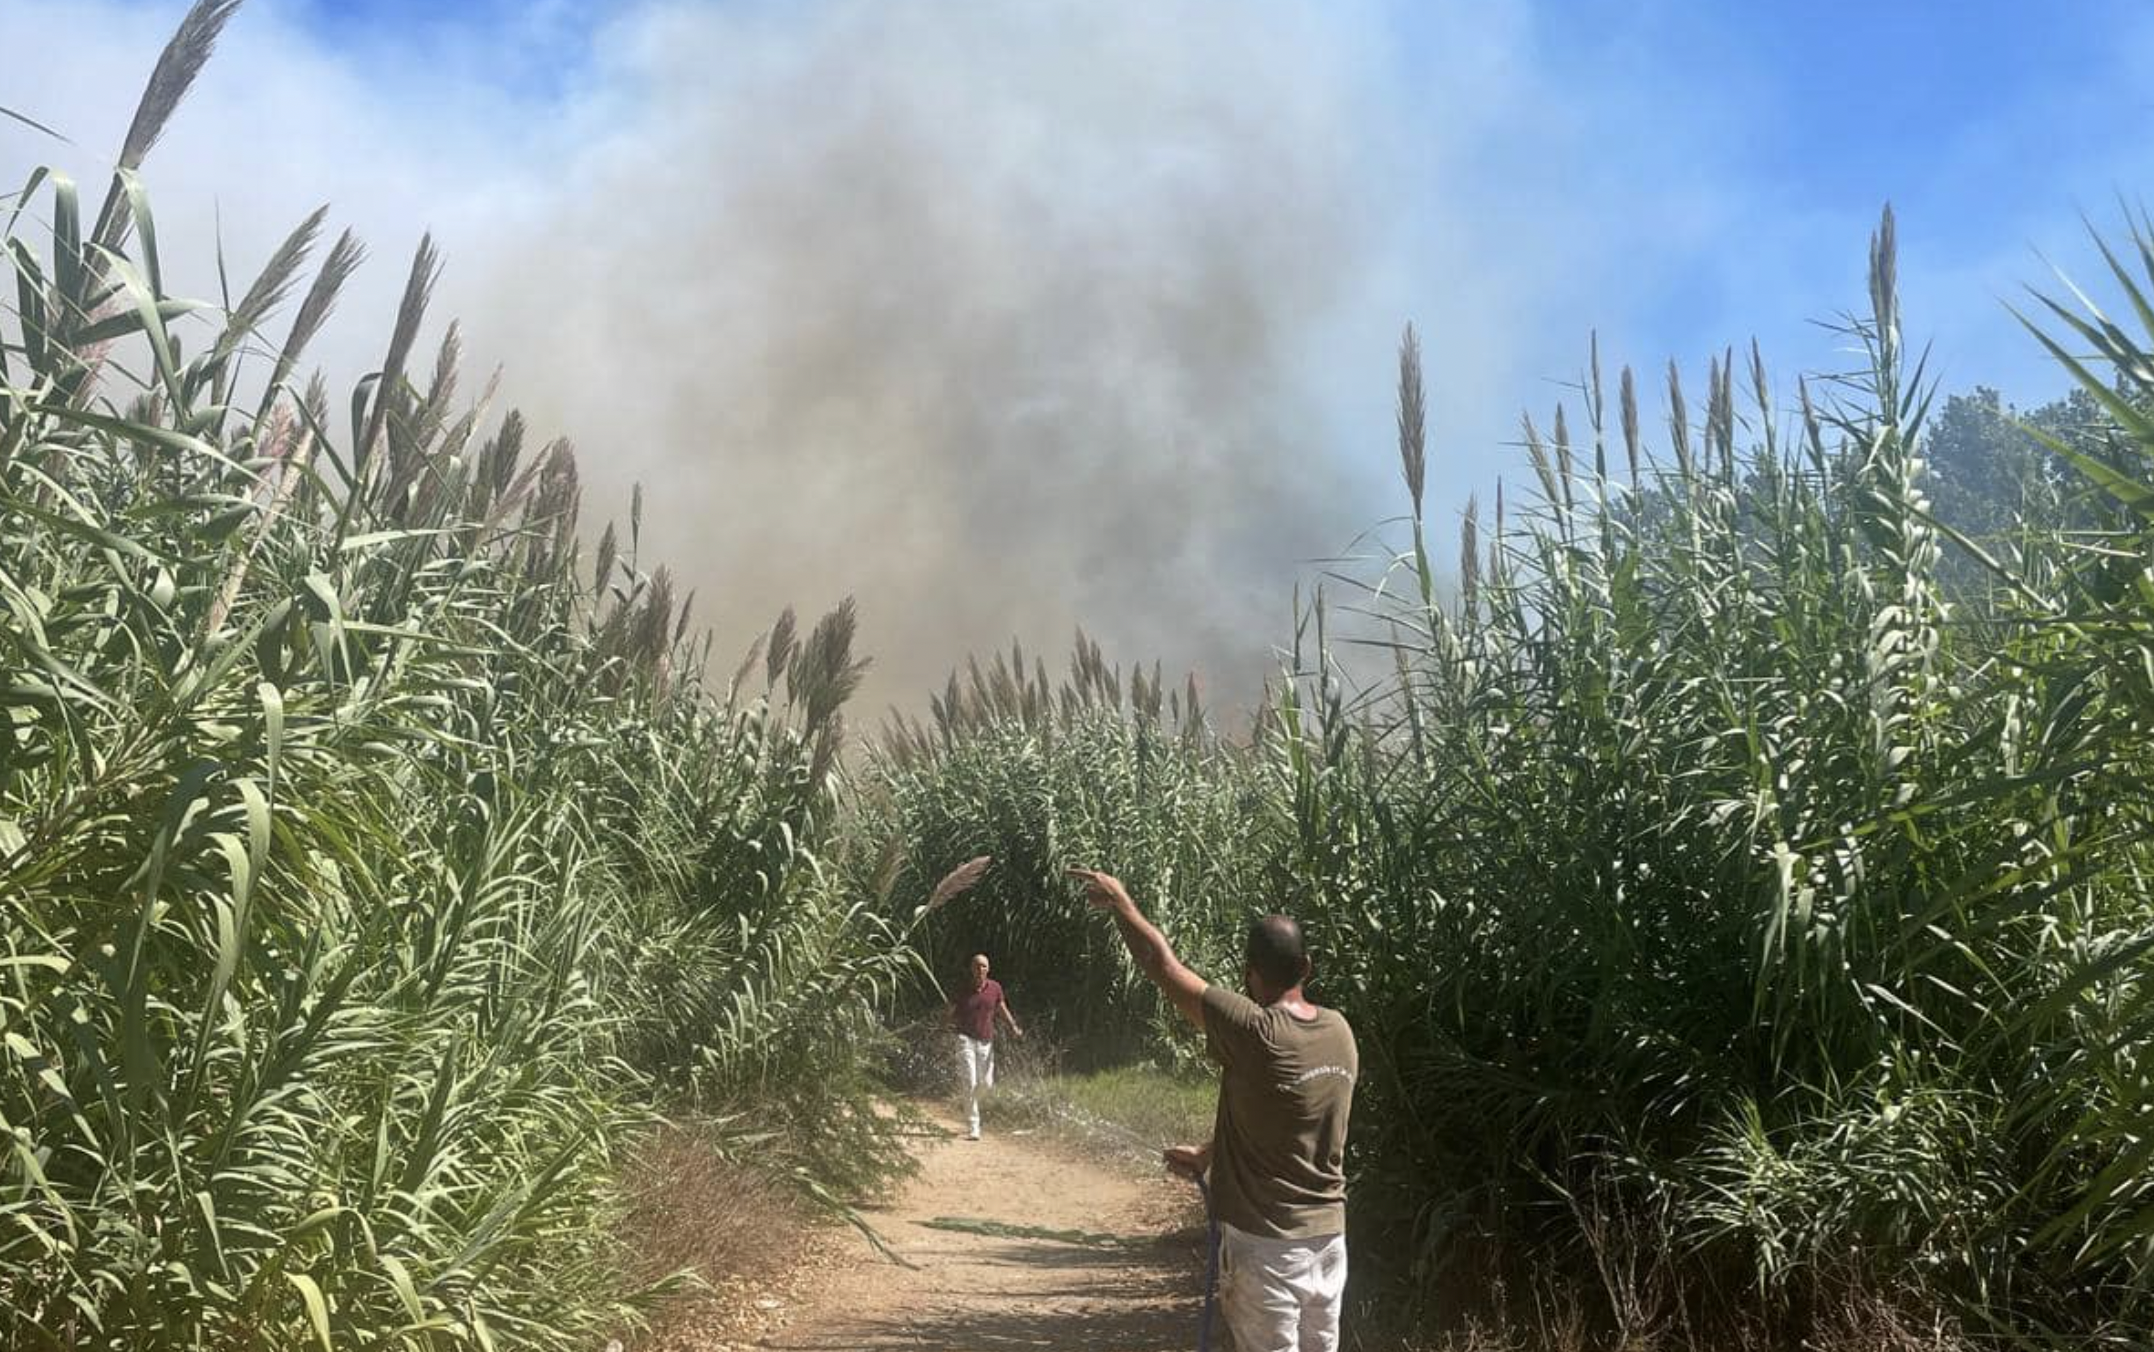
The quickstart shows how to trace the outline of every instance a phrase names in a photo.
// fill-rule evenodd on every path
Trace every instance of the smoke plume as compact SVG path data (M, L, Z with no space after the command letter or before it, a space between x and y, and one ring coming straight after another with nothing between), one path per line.
M653 10L614 34L603 78L636 98L562 162L552 188L518 204L497 241L465 243L460 266L479 275L465 310L475 350L499 354L533 422L577 439L594 507L646 484L645 565L662 560L698 591L697 610L742 644L784 601L817 607L856 594L877 697L913 701L969 651L1022 641L1052 652L1083 622L1115 653L1195 667L1228 696L1247 695L1269 667L1299 565L1344 543L1371 510L1341 486L1298 376L1335 298L1350 290L1365 227L1347 63L1323 30L1265 5L975 2Z

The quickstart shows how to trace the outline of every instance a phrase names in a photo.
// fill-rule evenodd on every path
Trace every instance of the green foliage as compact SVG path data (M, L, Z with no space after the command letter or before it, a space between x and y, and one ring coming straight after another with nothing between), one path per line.
M865 839L903 843L891 856L895 898L924 896L942 872L972 855L991 854L995 863L977 887L927 918L918 940L934 971L955 980L970 953L985 951L1029 1026L1091 1060L1127 1056L1151 1044L1171 1025L1152 989L1120 960L1120 940L1097 923L1062 872L1073 864L1098 864L1125 869L1132 884L1174 899L1179 914L1219 914L1202 932L1232 927L1264 893L1231 874L1252 856L1242 844L1257 827L1209 781L1201 710L1193 691L1164 693L1156 677L1136 672L1125 691L1121 677L1080 634L1072 676L1058 694L1041 669L1028 672L1021 651L999 658L933 701L934 729L904 724L882 740L854 829Z
M323 218L304 222L236 301L185 302L164 291L151 205L132 171L231 7L202 4L166 56L103 210L88 223L72 180L40 170L10 203L4 240L15 302L0 323L0 1201L0 1342L12 1347L591 1346L634 1302L608 1238L610 1153L661 1104L727 1121L738 1147L825 1197L886 1171L896 1151L866 1106L874 1011L911 967L898 935L837 892L823 864L841 703L856 681L849 608L773 650L766 685L712 699L671 582L607 540L590 584L577 575L575 461L564 443L528 451L520 418L458 403L453 326L429 370L414 360L437 259L421 245L380 367L351 397L347 432L299 366L360 255L346 235L307 280ZM281 343L262 332L294 294L300 301Z
M1996 390L1979 387L1970 394L1948 396L1931 419L1924 438L1925 479L1936 519L1992 556L2018 560L2024 549L2039 557L2044 543L2061 532L2093 532L2111 528L2116 521L2103 496L2085 486L2067 462L2049 449L2044 438L2059 440L2078 452L2111 461L2119 455L2119 429L2090 392L2080 388L2022 415L2003 403ZM1943 561L1943 578L1949 588L1978 604L1998 579L1968 554L1953 551Z
M1158 1168L1162 1146L1173 1143L1199 1143L1210 1135L1215 1115L1217 1084L1215 1076L1175 1072L1148 1065L1129 1065L1091 1072L1037 1075L1005 1074L998 1068L998 1083L989 1107L993 1123L1016 1123L1045 1128L1066 1139L1152 1171Z

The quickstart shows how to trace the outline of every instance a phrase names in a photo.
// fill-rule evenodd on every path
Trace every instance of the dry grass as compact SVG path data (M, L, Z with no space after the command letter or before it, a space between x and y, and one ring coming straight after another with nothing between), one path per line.
M623 1238L634 1263L630 1275L638 1284L671 1283L673 1288L653 1309L650 1330L627 1341L638 1352L687 1352L749 1343L791 1303L788 1295L814 1245L815 1220L792 1192L720 1153L715 1134L692 1123L667 1123L635 1144L623 1170Z

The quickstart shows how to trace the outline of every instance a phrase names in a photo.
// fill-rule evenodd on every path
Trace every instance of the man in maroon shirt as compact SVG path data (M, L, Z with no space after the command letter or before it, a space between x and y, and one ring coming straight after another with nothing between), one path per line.
M989 977L990 963L985 953L972 955L969 966L969 988L957 996L950 1008L950 1017L958 1035L961 1080L965 1087L968 1119L968 1140L980 1139L980 1092L993 1086L993 1040L996 1015L1008 1023L1011 1034L1021 1039L1024 1035L1006 1001L1002 985Z

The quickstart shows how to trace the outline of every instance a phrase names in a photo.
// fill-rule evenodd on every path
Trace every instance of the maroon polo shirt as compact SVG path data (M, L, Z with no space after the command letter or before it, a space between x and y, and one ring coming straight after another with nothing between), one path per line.
M997 1008L1005 1002L1003 989L997 981L989 977L978 989L961 994L956 1001L956 1021L960 1032L979 1041L992 1041L994 1033L994 1018Z

